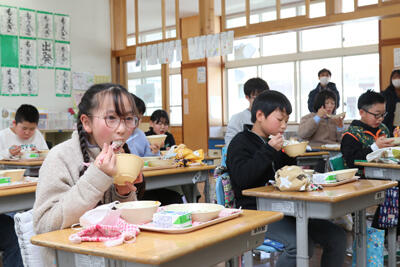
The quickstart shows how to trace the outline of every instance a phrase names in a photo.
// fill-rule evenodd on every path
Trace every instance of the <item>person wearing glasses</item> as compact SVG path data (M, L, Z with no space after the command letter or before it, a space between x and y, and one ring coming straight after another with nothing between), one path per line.
M341 150L346 165L350 168L355 168L354 161L357 160L365 160L367 155L368 154L379 149L392 146L393 141L388 139L391 135L389 129L382 123L387 113L385 109L385 101L384 96L372 90L368 90L359 97L358 102L358 107L361 120L353 120L346 132L343 135L341 143ZM395 129L395 135L399 130Z
M149 129L146 133L145 131L146 136L157 135L167 135L167 136L164 142L164 146L160 148L162 149L160 150L167 150L174 145L175 145L175 140L172 134L168 132L169 126L169 119L168 115L166 111L161 109L158 109L153 112L150 118L150 125Z
M68 228L73 224L79 221L80 217L87 211L99 205L117 201L123 202L137 200L136 192L144 190L142 173L133 183L126 182L123 186L113 184L113 175L117 173L116 160L116 152L130 152L125 142L139 124L135 103L129 92L122 85L112 84L97 84L90 87L83 96L78 106L79 110L78 114L77 131L73 132L71 139L59 144L51 149L40 170L33 212L33 225L37 234ZM46 266L53 266L55 261L54 249L43 249L42 257Z
M383 123L388 127L391 132L396 126L400 126L400 69L396 69L392 71L390 78L390 84L382 94L384 95L386 102L386 110L388 114L384 119Z

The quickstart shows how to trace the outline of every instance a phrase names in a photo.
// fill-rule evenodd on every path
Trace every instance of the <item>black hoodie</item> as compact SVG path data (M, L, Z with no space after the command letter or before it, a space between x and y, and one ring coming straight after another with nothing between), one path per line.
M281 151L277 151L267 143L269 141L263 139L252 131L246 129L235 136L230 143L228 149L226 162L230 178L236 201L236 206L248 209L257 209L255 197L242 196L242 190L258 187L266 185L268 180L274 180L275 171L286 165L295 165L295 159L291 158Z
M386 90L382 93L385 98L386 106L386 110L387 114L383 121L383 123L388 127L390 134L391 132L392 134L394 126L393 128L394 117L396 106L397 103L400 102L400 98L396 94L394 86L391 84L390 86L386 88Z

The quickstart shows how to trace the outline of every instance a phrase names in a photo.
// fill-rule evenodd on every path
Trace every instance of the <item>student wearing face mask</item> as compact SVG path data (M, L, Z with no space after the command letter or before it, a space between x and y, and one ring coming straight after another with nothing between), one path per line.
M392 71L390 78L390 84L385 90L382 94L384 95L386 103L386 110L387 114L383 121L383 122L388 128L391 133L396 126L400 126L400 69L396 69Z
M333 92L336 96L336 109L339 107L340 99L339 93L334 82L330 82L331 74L330 70L323 68L318 73L319 82L316 88L309 93L308 100L308 108L310 112L314 112L314 107L315 99L318 93L324 90L329 90Z

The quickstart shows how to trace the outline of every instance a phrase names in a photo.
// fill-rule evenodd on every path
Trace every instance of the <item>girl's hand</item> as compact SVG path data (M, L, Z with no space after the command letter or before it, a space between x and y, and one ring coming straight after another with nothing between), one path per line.
M104 142L103 148L101 152L96 158L94 164L102 171L109 176L113 176L117 173L116 164L116 157L114 153L113 149L109 144L105 143Z
M9 148L9 153L13 156L19 155L21 152L21 146L14 145Z
M332 119L337 127L342 128L344 124L344 122L343 124L344 118L340 117L335 117Z
M152 144L154 145L150 145L150 148L153 154L158 154L160 152L160 148L162 148L157 144Z
M134 182L134 183L125 182L125 185L117 185L115 184L116 189L118 193L118 194L123 195L127 195L131 192L133 191L136 192L137 190L137 188L133 185L135 184L143 182L143 177L142 173L140 173L137 178Z
M271 136L270 140L269 140L268 144L276 150L279 151L282 149L284 140L282 134L278 133L280 134L274 135L276 136Z
M323 118L327 117L327 112L325 108L323 107L325 106L321 106L317 113L317 116L321 117L319 118Z
M375 142L376 144L379 148L390 147L393 145L393 140L387 140L389 139L384 136L382 136L377 139L376 140Z

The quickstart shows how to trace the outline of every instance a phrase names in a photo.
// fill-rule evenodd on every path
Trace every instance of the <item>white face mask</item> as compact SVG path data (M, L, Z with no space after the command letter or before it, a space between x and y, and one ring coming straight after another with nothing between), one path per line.
M396 88L400 88L400 79L393 79L392 82L393 86Z
M329 83L330 79L330 77L326 76L322 76L321 78L320 76L320 81L321 85L325 86L326 85Z

